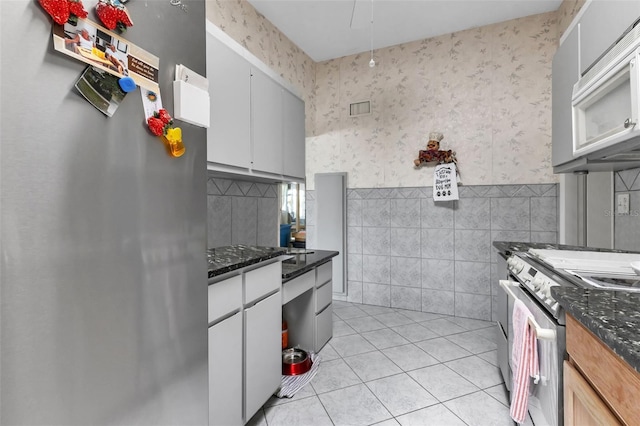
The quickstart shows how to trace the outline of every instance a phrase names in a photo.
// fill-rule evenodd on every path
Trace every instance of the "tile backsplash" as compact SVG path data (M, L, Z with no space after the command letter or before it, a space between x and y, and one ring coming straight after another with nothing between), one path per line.
M629 214L615 214L614 219L614 248L618 249L640 251L640 168L636 168L615 173L615 195L614 204L617 203L617 195L623 193L629 193Z
M208 227L207 242L209 248L235 244L242 244L268 246L279 246L278 233L279 216L278 201L278 184L273 184L217 178L210 175L207 182Z
M354 302L487 320L495 319L495 297L498 293L496 271L497 254L492 245L493 240L509 240L529 242L557 242L557 184L535 184L529 185L460 186L460 200L434 203L431 187L361 189L349 189L347 195L347 262L348 289L346 300ZM315 206L314 191L307 191L307 217L312 225ZM307 228L308 247L312 247L315 240L315 228L311 225Z

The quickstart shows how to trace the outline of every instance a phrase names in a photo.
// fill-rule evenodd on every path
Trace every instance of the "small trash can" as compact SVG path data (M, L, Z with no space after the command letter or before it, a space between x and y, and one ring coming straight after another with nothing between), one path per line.
M280 227L280 246L283 247L288 247L289 241L290 241L291 229L291 225L289 224L281 224Z

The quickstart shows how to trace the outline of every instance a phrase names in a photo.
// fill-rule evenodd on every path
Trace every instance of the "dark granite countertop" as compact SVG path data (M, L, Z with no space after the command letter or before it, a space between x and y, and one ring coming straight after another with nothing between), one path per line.
M527 252L530 248L537 249L551 249L564 250L585 251L608 252L633 253L625 250L617 250L600 248L566 245L562 244L542 243L519 242L501 241L493 241L493 246L501 253L508 255L515 252Z
M551 291L553 296L565 310L580 322L633 368L640 373L640 293L607 290L564 287L552 287Z
M282 262L282 270L283 282L286 282L303 274L315 268L328 261L340 253L337 251L331 251L310 249L306 250L301 250L296 253L294 248L291 253L293 257Z
M211 278L282 255L287 255L292 257L282 262L282 273L283 283L307 272L337 256L340 252L323 250L274 247L269 247L238 245L231 245L207 250L208 266L208 278Z
M208 278L210 278L276 257L286 254L286 248L282 247L266 247L242 245L236 245L219 247L207 250L208 266Z

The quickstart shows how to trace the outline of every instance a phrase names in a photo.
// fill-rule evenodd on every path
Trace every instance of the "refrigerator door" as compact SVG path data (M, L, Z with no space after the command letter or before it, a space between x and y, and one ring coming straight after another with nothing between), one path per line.
M84 424L204 424L208 423L206 221L206 130L180 122L187 151L181 158L169 158L160 140L147 132L139 89L128 94L112 118L105 117L72 88L86 65L52 50L51 20L36 1L1 1L0 10L1 73L0 78L0 192L0 424ZM126 3L135 24L123 37L160 58L160 86L165 108L173 112L171 84L176 62L205 75L204 2L183 0L188 6L187 13L165 1L134 1Z
M315 202L316 242L312 248L339 251L338 255L332 259L333 268L332 283L334 293L347 295L346 267L345 263L347 226L346 207L347 200L346 196L347 180L347 173L317 173L315 177L315 189L316 195Z

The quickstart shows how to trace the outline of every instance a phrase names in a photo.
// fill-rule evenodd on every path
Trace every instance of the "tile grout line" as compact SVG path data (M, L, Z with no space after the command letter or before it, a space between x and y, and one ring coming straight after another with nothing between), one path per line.
M436 398L435 399L439 401L438 404L433 404L429 406L421 408L413 411L418 411L425 408L432 406L438 405L442 405L446 409L454 415L459 418L456 414L449 409L444 403L454 399L475 393L482 392L503 405L504 405L490 394L484 391L485 390L499 385L490 386L486 388L482 388L474 383L470 382L480 390L463 395L445 401L441 401ZM363 381L353 369L346 361L344 357L337 351L331 346L338 358L342 360L359 379L369 390L389 413L393 419L398 419L389 410L379 399L371 390L367 384L368 382ZM366 353L372 353L376 351L382 353L383 356L390 361L400 369L402 373L393 374L389 376L384 376L380 378L370 380L369 382L380 379L386 377L390 377L395 375L406 374L413 380L416 381L412 377L408 375L408 371L406 371L399 366L383 352L383 350L376 347L375 351L370 351ZM443 319L464 329L464 332L476 332L490 328L491 325L489 324L485 327L481 327L474 329L468 329L448 320L448 318L442 317L440 318L434 318L430 320L426 320L422 322L426 322L433 321L439 319ZM373 314L363 311L366 315L359 317L355 317L346 319L342 319L337 313L336 315L338 319L342 321L349 326L347 322L348 319L367 318L374 318L377 316L387 314L385 313ZM386 312L389 313L395 313L403 316L407 318L410 322L403 325L412 325L414 324L423 325L422 323L412 318L408 317L404 315L400 311L405 311L391 308L392 312ZM384 327L379 330L385 329L389 329L403 337L404 336L391 328L402 326L400 325L394 326L390 326L386 324L382 323ZM462 357L457 359L462 359L473 356L480 358L479 355L483 353L491 352L493 350L488 350L490 351L485 351L476 353L474 352L470 355L466 357ZM354 329L353 328L354 334L352 335L358 335L366 341L370 343L367 338L361 335L366 332L360 332ZM441 361L437 360L438 363L432 365L445 365L449 370L453 371L452 369L443 363L449 362L454 360L445 361ZM391 346L392 347L396 347L411 344L415 346L415 342L408 340L408 343L399 345ZM445 338L450 335L461 334L463 332L446 335L438 335L438 337ZM339 389L346 389L346 388L355 386L357 385L351 385ZM351 302L346 307L355 307ZM316 395L321 403L318 392L314 394ZM431 395L432 394L425 389L426 392ZM322 404L326 413L326 407ZM484 336L480 335L480 337L486 339ZM417 349L424 351L421 347ZM465 380L470 381L462 376L461 376ZM329 417L333 424L333 419ZM423 389L425 388L418 383ZM410 413L410 412L402 414L402 415ZM333 391L323 392L328 393ZM483 360L487 363L489 361ZM375 329L370 331L376 331ZM424 340L430 340L429 338ZM454 371L455 374L459 374ZM456 342L451 342L454 344ZM425 368L424 366L420 368Z

